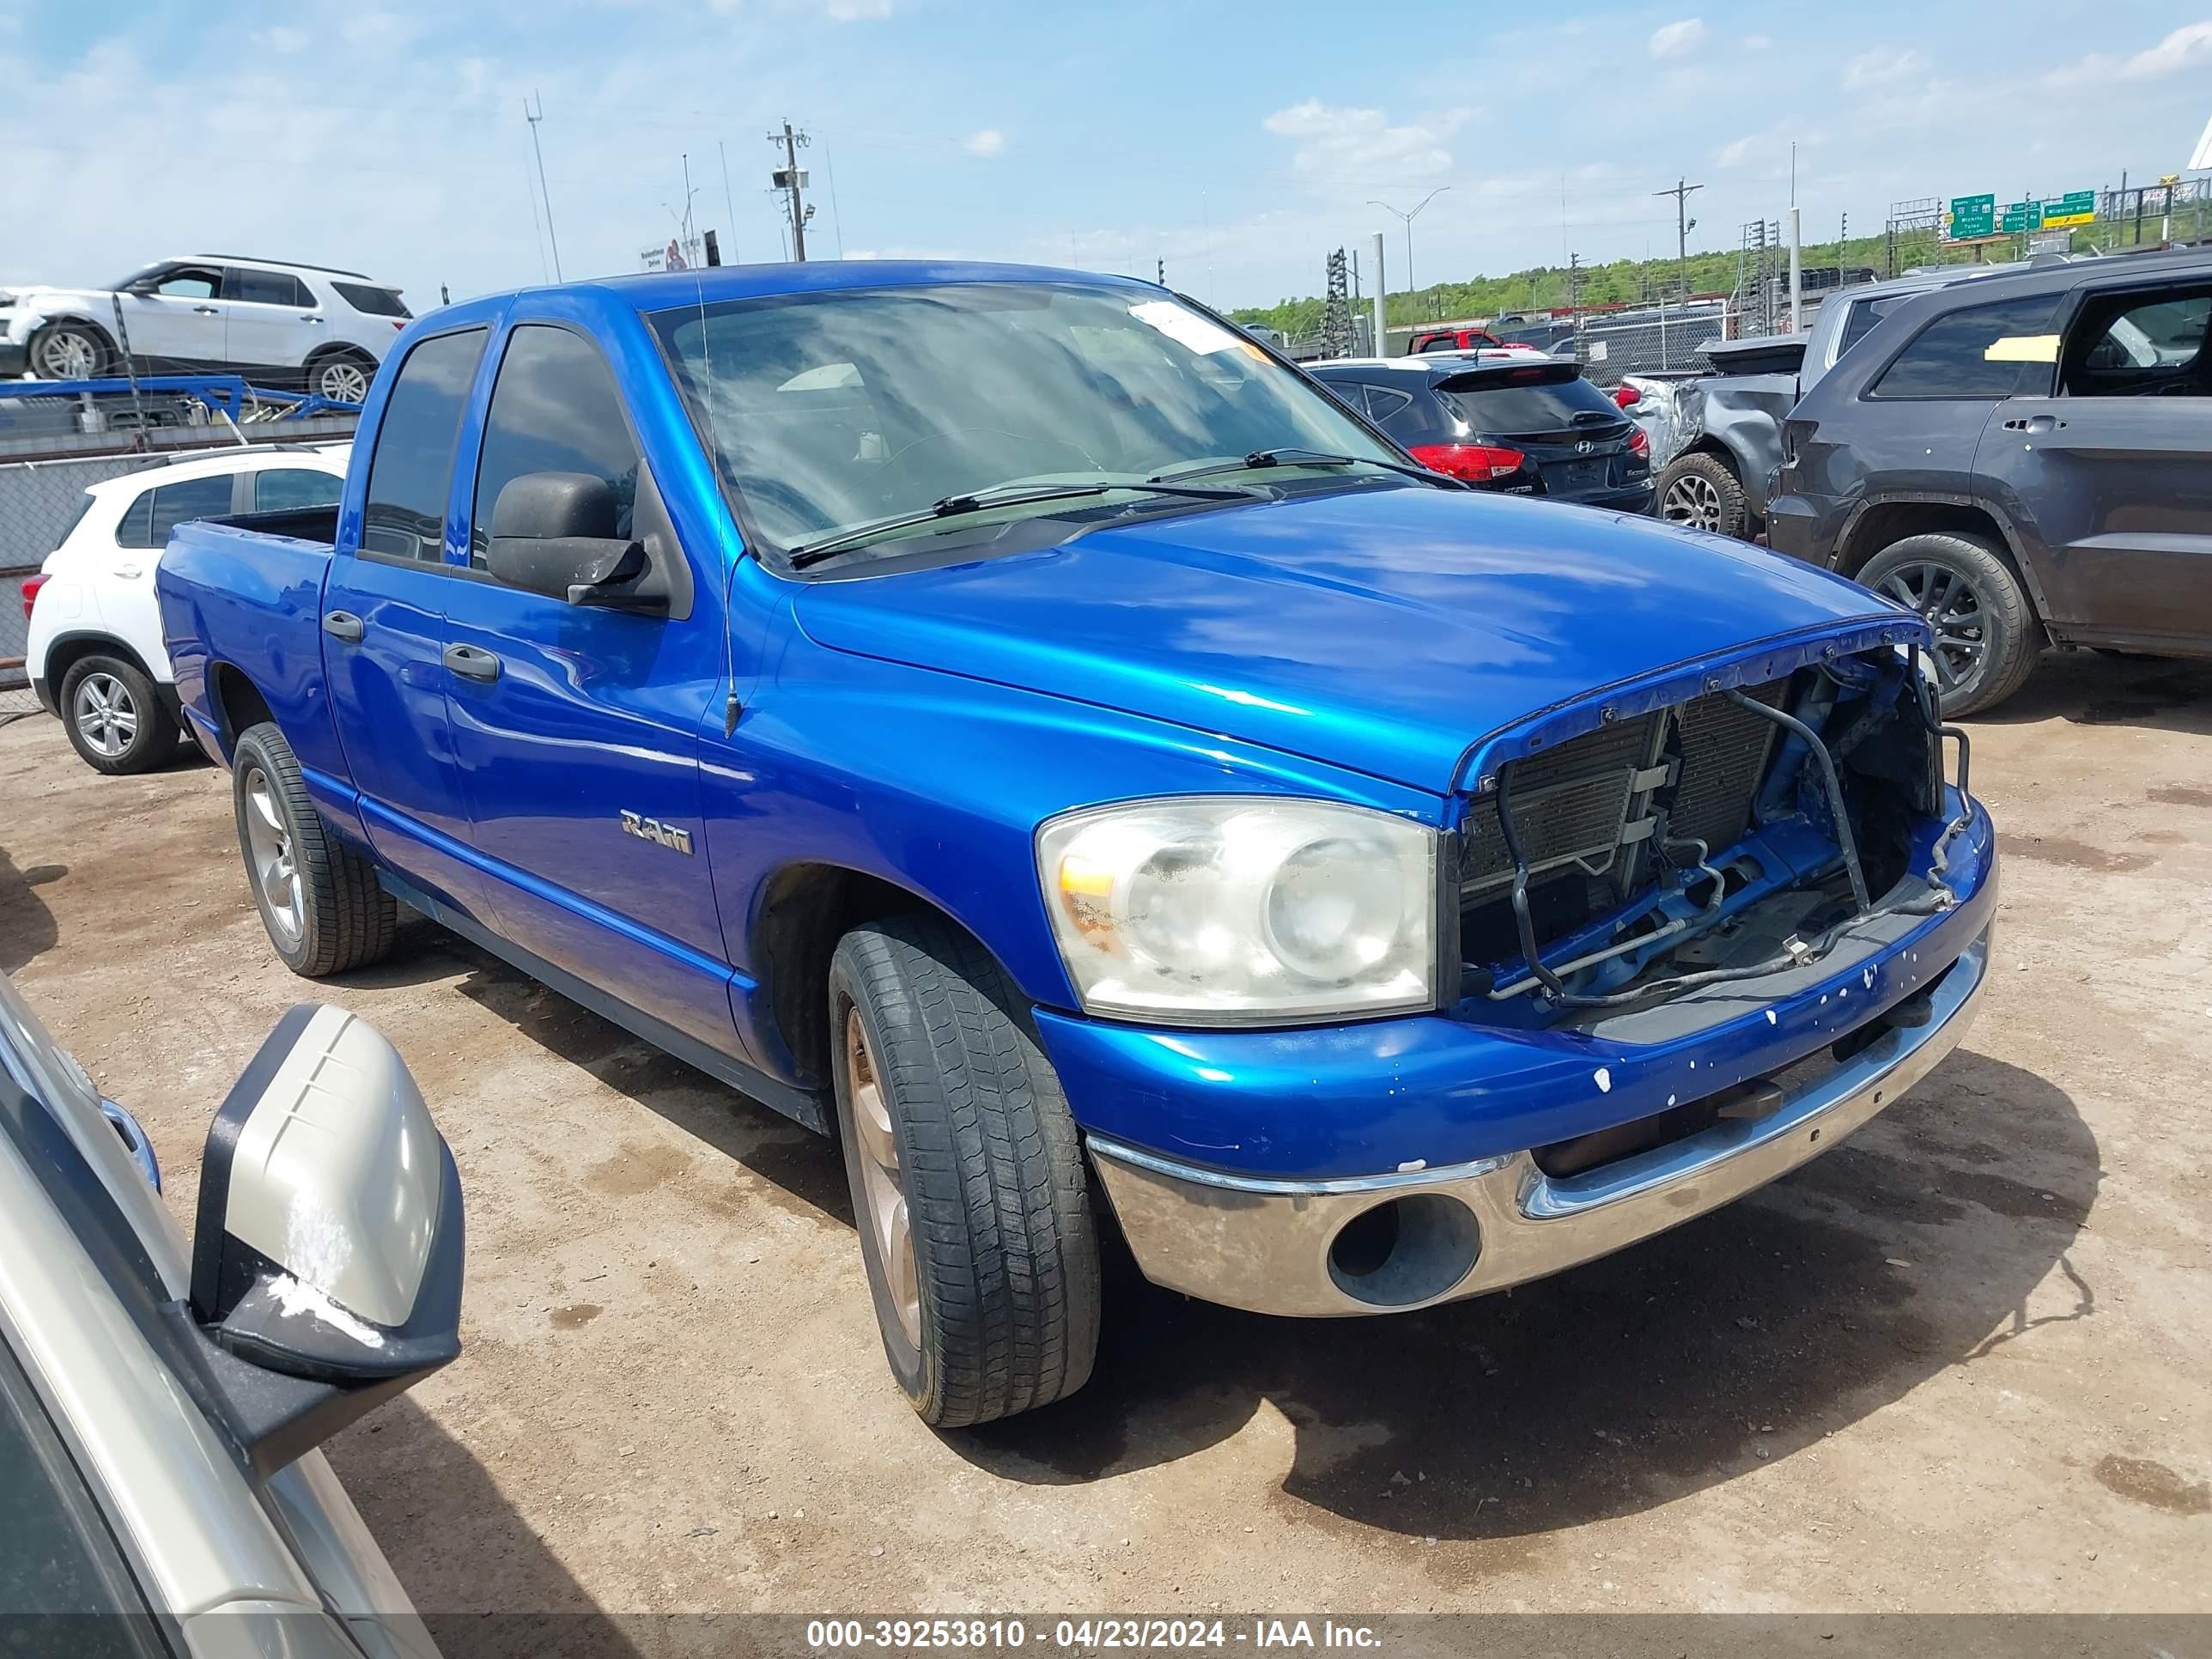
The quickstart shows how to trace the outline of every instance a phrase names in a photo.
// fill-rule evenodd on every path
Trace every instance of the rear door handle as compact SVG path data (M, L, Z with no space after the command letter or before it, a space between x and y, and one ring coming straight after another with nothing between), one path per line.
M335 611L325 615L321 623L324 631L334 638L347 642L357 642L364 636L365 624L358 616L342 611Z
M463 643L447 646L443 653L444 665L453 673L480 682L489 683L499 679L501 671L501 662L495 654Z

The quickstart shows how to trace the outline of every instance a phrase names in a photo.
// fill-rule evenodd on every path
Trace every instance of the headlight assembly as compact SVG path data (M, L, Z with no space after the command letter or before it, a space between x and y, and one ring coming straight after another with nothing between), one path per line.
M1045 823L1036 839L1044 896L1067 968L1086 1012L1192 1024L1269 1024L1423 1009L1435 1005L1437 836L1433 829L1363 807L1255 797L1203 797L1133 803L1073 812Z

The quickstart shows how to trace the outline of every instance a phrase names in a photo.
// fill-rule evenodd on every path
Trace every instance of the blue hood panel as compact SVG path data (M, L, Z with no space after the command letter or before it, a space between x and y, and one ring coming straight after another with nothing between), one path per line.
M1445 793L1474 739L1604 688L1746 655L1761 641L1887 624L1917 633L1917 620L1851 582L1741 543L1596 510L1419 488L1389 488L1243 505L1095 532L1056 548L900 574L811 584L796 605L807 634L835 648L1121 709Z

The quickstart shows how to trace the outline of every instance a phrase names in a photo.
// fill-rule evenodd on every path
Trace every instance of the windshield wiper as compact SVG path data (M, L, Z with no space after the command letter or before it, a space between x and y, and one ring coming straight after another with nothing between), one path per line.
M836 534L788 550L787 558L793 569L805 568L885 533L933 521L1009 506L1101 495L1121 490L1210 500L1251 499L1251 490L1237 486L1176 486L1169 481L1149 479L1142 481L1103 481L1052 484L996 486L943 497L928 506L866 521Z
M1238 459L1202 463L1153 474L1146 483L1155 486L1171 482L1246 470L1257 470L1277 465L1332 467L1361 465L1376 466L1443 488L1467 488L1459 481L1414 464L1371 457L1355 457L1291 447L1252 451Z

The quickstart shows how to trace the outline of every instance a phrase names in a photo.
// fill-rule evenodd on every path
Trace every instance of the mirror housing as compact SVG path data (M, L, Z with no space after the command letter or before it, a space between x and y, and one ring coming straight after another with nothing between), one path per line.
M608 481L588 474L543 471L517 477L502 487L495 504L486 561L493 577L508 586L581 605L666 614L669 607L665 584L654 581L654 562L642 541L618 534L618 507Z
M382 1401L458 1357L465 1239L458 1168L398 1054L373 1027L333 1007L300 1005L287 1012L222 1103L206 1140L193 1242L190 1311L224 1414L258 1468L278 1468Z

